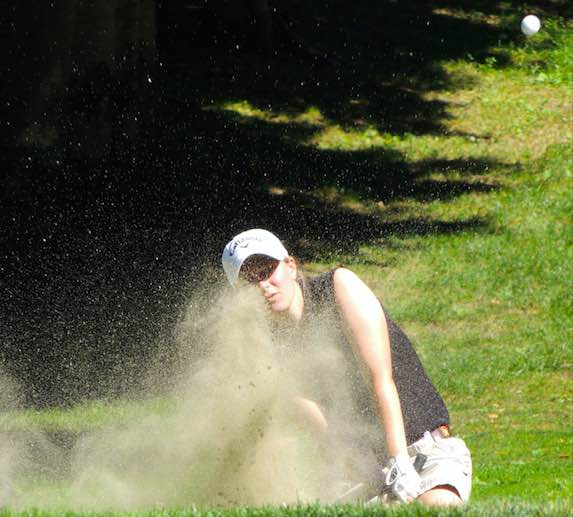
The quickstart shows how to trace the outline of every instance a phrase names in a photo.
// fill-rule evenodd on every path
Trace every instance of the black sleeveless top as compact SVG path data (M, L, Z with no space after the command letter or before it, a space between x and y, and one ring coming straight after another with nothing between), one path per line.
M427 375L411 343L402 330L386 314L386 318L390 339L393 377L398 391L404 422L406 439L408 446L422 437L425 431L430 431L444 424L449 424L450 419L446 405ZM336 313L335 318L341 323L336 307L333 279L335 269L301 282L305 304L301 324L306 324L312 321L312 316L326 310ZM362 389L356 392L361 399L357 401L358 405L368 405L365 409L373 418L377 418L377 411L371 394L364 396L365 391L370 392L366 381L361 379ZM354 354L352 345L346 339L340 327L340 340L344 348L343 353L352 363L358 373L362 368Z

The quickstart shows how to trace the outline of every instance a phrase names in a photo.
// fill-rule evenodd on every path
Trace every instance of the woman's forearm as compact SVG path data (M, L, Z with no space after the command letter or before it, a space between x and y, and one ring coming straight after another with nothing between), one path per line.
M402 412L396 387L392 377L387 376L383 379L374 379L373 384L378 410L379 417L384 431L388 454L394 456L407 450Z

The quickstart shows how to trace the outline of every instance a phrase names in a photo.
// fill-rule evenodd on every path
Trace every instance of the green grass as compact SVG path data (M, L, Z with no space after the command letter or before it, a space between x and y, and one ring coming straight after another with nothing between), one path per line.
M424 362L451 409L454 430L466 439L473 455L475 472L472 504L462 511L433 511L415 506L393 509L319 506L217 510L155 510L149 515L287 515L564 515L571 511L573 495L572 415L573 399L573 301L573 170L572 135L573 31L561 18L544 17L542 29L536 37L504 39L481 56L445 60L439 65L451 80L447 85L430 88L423 93L424 100L444 102L447 116L440 131L421 133L385 129L367 121L361 125L346 124L312 106L300 112L295 109L260 109L245 99L233 99L208 107L243 122L256 121L260 132L271 126L284 126L284 141L296 147L340 153L369 150L383 166L387 152L400 152L411 171L423 170L414 184L432 181L435 185L488 186L449 197L400 195L385 202L336 185L307 190L311 198L398 225L415 217L429 224L480 221L462 231L412 236L396 234L362 245L356 253L340 252L306 266L311 274L343 261L360 274L380 296L389 312L413 337ZM122 402L85 404L75 408L44 411L19 411L0 415L0 431L36 429L76 433L126 423L149 414L164 415L173 407L169 400L153 400L146 403ZM494 14L443 9L444 16L485 20L494 26L518 24L516 12ZM359 100L351 99L340 110L352 115L360 106ZM62 484L46 484L46 494L59 492ZM40 510L31 510L17 515L52 515ZM276 184L277 193L288 192L289 185ZM476 169L471 166L480 160L490 165ZM17 514L0 510L0 516Z
M515 70L526 70L528 75L534 83L561 85L568 87L573 83L573 32L571 28L571 22L567 23L563 20L548 18L543 22L543 29L534 38L524 38L525 41L514 42L507 47L510 53ZM496 66L495 58L485 64Z
M151 414L160 415L168 413L173 405L173 400L166 398L159 398L142 401L119 400L86 402L70 408L55 408L44 410L16 410L0 414L0 432L7 432L22 429L40 429L47 432L58 431L77 433L102 428L111 425L123 425Z
M58 512L62 516L86 516L107 515L117 517L127 517L135 515L159 517L344 517L372 516L407 517L427 516L432 517L484 517L504 515L510 515L514 517L525 517L564 516L569 514L570 506L567 502L554 502L539 504L524 503L518 500L508 499L504 501L491 502L480 504L473 504L463 509L429 509L414 504L407 507L400 506L392 508L376 507L365 507L346 505L331 506L309 505L278 507L272 507L223 509L197 509L159 510L135 513L129 512L109 512L105 513L75 512ZM18 513L0 510L0 517L9 517L17 515L21 517L43 517L54 514L36 509Z
M474 500L482 500L504 496L521 497L530 501L569 498L573 495L572 417L573 385L571 381L573 322L571 287L573 272L572 214L573 162L569 146L550 147L543 157L503 179L504 187L492 194L462 197L453 202L436 202L427 207L427 214L451 218L478 214L491 222L487 231L404 239L394 250L366 247L361 252L364 258L388 264L381 277L368 266L362 266L360 255L353 258L353 266L373 284L395 318L402 322L416 339L424 361L452 409L454 426L465 439L473 452L475 465Z

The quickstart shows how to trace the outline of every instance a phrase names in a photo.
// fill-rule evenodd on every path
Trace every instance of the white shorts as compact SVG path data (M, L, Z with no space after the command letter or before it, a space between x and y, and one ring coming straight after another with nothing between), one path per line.
M420 472L424 492L441 485L450 485L456 490L464 503L468 501L471 493L472 473L472 462L470 453L465 443L461 438L451 437L436 439L427 431L422 438L408 447L408 453L412 458L422 453L426 458Z

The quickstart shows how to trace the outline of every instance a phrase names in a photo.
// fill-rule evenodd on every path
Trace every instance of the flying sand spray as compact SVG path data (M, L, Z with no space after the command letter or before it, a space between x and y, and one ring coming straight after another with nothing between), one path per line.
M342 493L341 481L352 481L374 466L371 451L364 447L357 449L356 433L384 438L358 415L352 404L352 385L345 369L345 360L333 337L331 322L326 315L300 341L300 336L273 333L267 308L255 289L231 290L221 287L222 295L205 311L197 310L198 304L192 302L178 329L180 356L186 358L174 374L180 379L170 396L170 409L163 414L147 416L123 425L83 434L69 453L69 469L62 475L57 497L41 493L36 482L45 474L28 465L25 469L16 443L8 450L0 449L0 465L7 481L16 491L10 505L15 508L31 507L94 510L139 510L157 507L259 505L318 501L332 502ZM336 400L337 411L328 416L332 426L327 436L316 433L302 418L293 402L300 396L311 396L318 400ZM17 473L25 471L27 490ZM54 470L62 470L54 457ZM48 440L44 439L46 452L50 450ZM195 297L214 296L197 293Z

